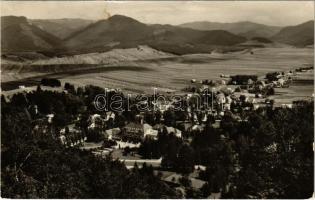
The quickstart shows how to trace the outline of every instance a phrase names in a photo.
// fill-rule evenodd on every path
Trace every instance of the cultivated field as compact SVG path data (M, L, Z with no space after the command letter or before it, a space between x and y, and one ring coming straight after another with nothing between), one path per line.
M59 78L64 82L69 82L79 86L91 84L103 87L114 88L119 88L125 91L136 93L144 92L149 93L153 93L153 88L157 87L161 91L179 91L188 85L191 79L195 79L199 80L206 79L220 79L219 74L255 74L263 77L267 72L278 71L288 71L302 66L305 64L312 64L314 59L314 49L308 48L303 49L286 47L287 48L268 48L254 49L252 54L248 51L225 54L211 53L213 54L195 54L191 55L157 58L146 60L134 60L113 65L97 65L93 64L89 70L79 68L75 70L75 65L69 65L68 70L63 71L61 66L57 71L52 70L48 77L55 77ZM311 71L310 75L302 74L297 77L306 80L302 81L296 81L290 88L282 89L276 89L278 97L281 96L285 99L289 99L297 97L310 97L314 89L313 76ZM23 74L10 71L11 75L2 70L2 89L20 79L19 85L24 81L32 82L48 75L42 71L34 70L34 72L27 71Z

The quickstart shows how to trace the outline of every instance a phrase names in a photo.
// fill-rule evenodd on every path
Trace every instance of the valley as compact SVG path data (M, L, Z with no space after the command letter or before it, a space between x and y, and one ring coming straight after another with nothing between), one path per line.
M86 56L87 55L61 59L53 59L51 64L49 60L41 61L37 61L32 65L17 65L3 66L1 75L2 83L2 90L8 90L16 88L20 85L24 85L28 86L35 85L44 77L57 78L64 82L68 82L78 86L93 85L110 88L119 88L128 93L152 93L154 88L158 88L159 92L172 92L179 93L190 84L190 79L202 80L206 79L211 80L220 80L220 74L227 74L231 75L244 74L263 76L268 72L279 71L288 71L313 62L313 49L309 48L294 48L290 47L278 48L265 48L253 49L253 55L246 51L223 54L219 53L205 54L194 54L178 56L161 52L155 51L147 47L143 47L143 52L136 49L114 50L115 54L111 52L101 55ZM289 88L277 88L275 98L280 99L284 103L301 98L310 97L314 89L313 78L312 74L297 76L300 79L304 79L309 80L304 82L298 81ZM105 62L102 64L96 64L93 56L98 58L98 63Z
M111 1L7 1L1 2L1 56L0 60L1 126L1 197L11 199L231 199L308 199L314 196L314 26L314 2L292 1Z

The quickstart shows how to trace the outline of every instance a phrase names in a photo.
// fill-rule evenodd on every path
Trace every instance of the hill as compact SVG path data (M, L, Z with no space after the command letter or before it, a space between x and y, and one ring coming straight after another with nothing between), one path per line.
M269 37L275 34L280 31L281 27L275 26L270 26L262 24L255 23L247 21L242 22L230 23L223 23L204 21L199 21L195 22L185 23L180 25L181 27L190 28L198 30L225 30L235 34L243 36L248 38L257 37Z
M67 37L76 31L77 31L84 28L90 24L94 22L95 21L90 20L71 18L72 19L65 18L67 19L29 19L28 21L33 24L37 26L43 30L61 39L63 39Z
M289 26L282 29L278 34L274 35L271 39L276 41L279 42L291 45L296 46L302 47L314 44L314 21L312 20L295 26Z
M31 63L37 65L70 64L87 64L94 65L92 64L114 65L120 63L133 61L156 59L174 57L174 55L156 50L151 48L147 46L138 46L137 48L121 49L114 49L106 52L98 53L78 54L80 55L67 56L59 58L42 59Z
M129 47L132 43L137 44L150 33L150 29L146 25L139 22L131 18L119 16L114 16L106 20L101 20L94 23L88 26L84 29L78 31L74 33L65 39L67 48L71 50L75 49L86 50L91 52L96 51L108 50L113 48L117 46L121 47L124 46Z
M6 53L29 52L36 52L41 53L45 52L44 55L50 57L58 55L59 56L72 55L97 52L103 52L118 48L136 48L140 45L147 45L155 49L176 54L203 53L208 53L214 50L219 50L223 52L238 50L237 44L245 42L246 38L223 30L203 31L168 25L147 25L129 17L119 15L115 15L105 20L101 20L87 25L88 21L81 24L83 28L79 28L78 24L80 20L71 19L67 20L65 19L49 21L50 20L28 20L24 17L7 16L1 18L2 22L2 30L1 28L2 37L6 39L1 41L2 47L2 51ZM65 29L66 24L70 23L75 21L74 25ZM62 40L54 35L58 35L65 38ZM70 29L74 30L73 26L78 29L71 33Z
M76 32L66 38L66 47L73 53L91 52L104 51L116 48L131 48L136 47L139 45L149 45L156 49L177 54L181 54L199 52L208 52L219 46L232 46L247 40L243 37L232 34L226 31L219 30L213 31L202 31L168 25L147 25L128 17L116 15L106 20L101 20L86 27L86 28Z
M41 51L51 51L61 45L61 40L53 35L44 31L36 26L28 22L27 18L23 17L9 16L2 16L1 19L1 38L2 36L1 45L1 49L3 53L12 52L18 52Z

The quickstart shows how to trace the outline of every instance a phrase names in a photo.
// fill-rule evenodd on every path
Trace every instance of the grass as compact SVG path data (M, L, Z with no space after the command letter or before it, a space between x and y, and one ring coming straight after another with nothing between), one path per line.
M31 83L43 77L50 76L59 78L64 82L70 82L77 85L84 85L91 84L103 87L124 89L126 92L135 93L142 92L149 93L153 93L153 88L157 87L165 90L169 89L179 91L188 85L191 79L195 79L199 80L206 79L211 79L218 80L220 74L228 74L232 75L241 74L255 74L259 76L264 76L267 72L278 71L288 71L300 67L304 64L309 63L313 63L313 49L285 48L263 48L253 50L254 54L252 56L248 51L225 54L197 54L185 55L181 57L158 59L143 61L135 61L126 63L122 66L112 66L104 67L92 66L88 69L82 68L75 70L67 70L63 72L58 72L47 75L38 74L33 78L26 78L17 81L19 84L24 82ZM306 77L308 81L304 84L299 83L287 89L290 94L300 94L297 96L309 96L309 89L305 90L304 87L313 88L313 76L304 74L301 74L302 79ZM15 82L2 82L2 89L8 85L16 84L16 79ZM282 91L278 89L276 90L280 92L287 92L286 90ZM70 66L70 68L75 68L75 66Z
M67 79L67 77L77 76L82 75L87 76L90 74L102 74L107 72L116 71L131 71L135 72L146 71L153 71L153 69L149 69L144 67L138 66L107 66L93 65L89 65L83 64L85 65L58 65L54 66L48 64L46 72L52 72L47 74L42 74L23 79L4 82L1 83L2 90L11 90L16 88L20 85L31 86L39 84L42 78L50 78ZM45 71L44 66L22 66L20 72L24 68L33 68L31 69L26 69L29 71L34 71L38 73Z

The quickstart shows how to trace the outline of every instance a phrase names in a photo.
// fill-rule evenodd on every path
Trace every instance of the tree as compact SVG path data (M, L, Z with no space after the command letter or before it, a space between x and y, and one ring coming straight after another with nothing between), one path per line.
M114 161L109 157L100 159L87 151L82 151L77 148L66 148L53 138L49 136L37 138L32 133L32 128L22 108L16 106L10 103L6 110L2 114L1 123L2 127L1 138L1 187L2 197L9 198L115 198L178 198L176 191L160 181L157 177L154 176L150 167L146 167L146 172L134 172L127 170L124 164L119 161Z
M105 138L104 134L102 134L102 131L100 129L96 128L88 130L87 135L86 133L87 139L87 141L92 142L100 142L104 140Z
M150 112L146 111L148 112L145 112L144 119L144 121L148 123L149 124L154 125L155 124L154 113Z
M173 126L175 125L175 121L176 117L174 111L170 110L166 110L163 114L164 120L165 125L169 126Z
M183 144L179 150L177 158L175 164L175 169L180 172L186 174L192 172L194 169L194 152L192 148L189 145L185 144L184 145Z
M161 156L161 152L160 147L158 143L159 142L150 138L146 137L142 143L141 144L139 148L139 154L142 155L143 158L147 159L160 158Z
M227 115L227 114L223 116L221 122L220 121L220 126L223 131L226 134L224 135L228 135L232 137L237 133L237 122L233 117L232 115Z
M66 114L56 114L53 119L53 123L55 126L60 128L65 126L69 123L69 119Z
M59 87L61 86L61 82L57 79L51 78L43 78L41 81L41 85L53 87Z
M75 94L75 89L74 85L70 84L71 83L66 82L64 86L64 89L68 91L69 93L74 94ZM82 92L81 90L80 92Z

